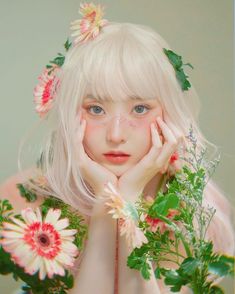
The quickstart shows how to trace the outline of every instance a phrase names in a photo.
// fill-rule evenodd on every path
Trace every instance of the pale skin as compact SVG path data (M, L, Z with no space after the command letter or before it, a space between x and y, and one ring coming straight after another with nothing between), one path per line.
M173 124L166 112L163 112L156 100L146 101L135 101L131 100L123 102L98 102L90 99L84 101L81 109L78 113L77 122L79 127L76 132L78 154L77 159L83 177L89 184L97 197L102 194L105 185L108 181L112 183L125 200L136 202L141 192L149 196L155 195L156 190L161 179L168 166L170 157L178 147L183 136ZM103 205L97 205L94 209L94 214L90 220L88 240L78 274L75 278L75 286L69 293L76 294L105 293L110 294L114 292L114 268L116 233L116 221L107 214ZM165 293L153 277L148 281L144 280L137 271L130 269L126 266L126 260L129 252L125 238L119 237L119 279L118 283L119 289L119 294L146 293L150 294ZM122 165L111 164L105 160L102 154L110 150L121 150L131 155L130 160ZM90 107L95 104L100 106L104 111L101 116L90 112ZM134 112L140 105L147 104L151 107L143 114ZM95 277L96 283L90 283L91 275Z
M159 182L169 163L169 159L177 148L183 136L172 123L166 113L163 120L162 110L155 101L151 101L151 110L148 110L145 115L142 114L135 117L135 123L133 123L125 117L120 124L120 114L125 114L134 117L133 113L129 114L129 110L137 106L131 102L105 102L92 104L87 104L84 102L82 110L78 114L78 123L81 124L77 134L78 158L79 166L83 176L93 189L94 193L98 197L102 192L106 183L111 182L124 199L134 203L142 191L146 195L153 195ZM111 232L114 227L114 222L112 218L108 218L103 207L97 208L98 214L90 219L96 219L92 224L92 229L96 230L100 229L100 234L97 234L96 239L90 235L90 244L88 239L88 248L79 273L76 280L75 286L71 293L94 293L95 290L101 293L113 293L114 273L114 254L115 234ZM153 276L153 268L152 271L152 278L148 281L144 280L137 271L130 269L126 266L126 260L129 252L125 238L121 237L119 243L119 278L118 285L120 294L129 293L129 294L144 293L152 294L163 293ZM122 165L111 165L104 160L101 152L106 152L110 150L121 150L127 153L131 152L132 162ZM89 284L91 266L93 268L92 273L97 277L98 285L93 285ZM93 106L103 111L101 116L90 112ZM143 127L135 130L134 136L132 138L130 129L137 125ZM106 252L105 257L100 258L99 249L100 247L100 252ZM99 263L98 270L94 272L94 264ZM94 252L94 248L92 249L95 243L99 248ZM160 130L162 133L162 139L159 134ZM138 151L135 150L138 142ZM98 226L103 224L103 229ZM104 238L106 233L108 240ZM99 124L94 124L95 120Z

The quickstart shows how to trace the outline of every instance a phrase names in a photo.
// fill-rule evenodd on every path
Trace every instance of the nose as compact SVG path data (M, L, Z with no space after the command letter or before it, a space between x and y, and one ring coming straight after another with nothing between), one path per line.
M107 141L110 142L118 144L126 142L128 134L127 133L127 128L126 119L120 115L117 115L111 119L108 124L107 131Z

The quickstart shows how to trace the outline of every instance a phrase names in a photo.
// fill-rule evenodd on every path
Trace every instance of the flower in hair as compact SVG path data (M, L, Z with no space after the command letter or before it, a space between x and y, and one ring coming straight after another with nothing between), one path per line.
M54 73L59 69L55 68L53 72L53 74L49 74L49 70L45 69L42 74L38 77L39 83L34 89L34 101L36 105L35 109L37 113L38 113L40 117L44 117L47 112L52 108L53 102L53 98L54 98L59 81Z
M76 44L80 42L83 43L91 39L94 39L99 33L101 28L107 24L109 22L105 19L102 19L104 12L103 8L100 4L96 5L92 3L81 3L79 12L83 17L82 19L76 20L72 22L71 23L71 30L75 31L71 34L71 36L76 37L74 43Z
M183 65L185 65L190 66L193 70L193 66L189 63L185 64L183 64L182 59L182 57L178 55L174 52L172 50L168 50L164 48L163 49L164 53L165 53L173 67L175 71L177 79L181 86L181 89L184 91L188 90L191 86L191 85L187 78L189 77L184 73L183 69Z
M44 117L52 107L53 105L56 92L58 89L60 81L57 74L64 63L65 57L63 54L59 53L58 52L58 56L51 61L50 62L43 71L41 75L38 77L39 83L35 86L34 91L34 101L36 105L35 109L37 113L38 113L40 117ZM72 44L69 40L67 40L64 45L65 50L68 51Z

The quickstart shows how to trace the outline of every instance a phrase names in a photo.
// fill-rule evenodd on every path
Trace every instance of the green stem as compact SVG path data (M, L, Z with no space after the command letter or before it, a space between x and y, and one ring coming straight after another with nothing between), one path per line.
M175 230L176 232L177 230L177 234L182 242L185 250L188 257L191 257L192 255L189 247L183 236L183 235L179 230L177 226L167 218L161 215L157 214L157 216L156 217L163 221L171 226L173 226Z
M173 255L176 255L178 257L183 257L181 258L185 259L185 256L184 256L179 253L166 248L167 249L163 248L160 248L159 251L164 252L166 252L168 254L169 253Z

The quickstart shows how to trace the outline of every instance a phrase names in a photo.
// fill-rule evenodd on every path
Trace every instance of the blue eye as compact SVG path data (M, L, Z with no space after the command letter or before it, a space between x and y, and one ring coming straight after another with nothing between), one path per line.
M134 107L134 108L138 114L141 114L146 112L147 111L143 112L145 108L147 110L151 109L147 106L145 105L138 105Z
M100 114L101 112L99 111L103 110L100 106L96 105L88 107L88 110L93 114ZM92 108L94 111L93 113L91 110Z

